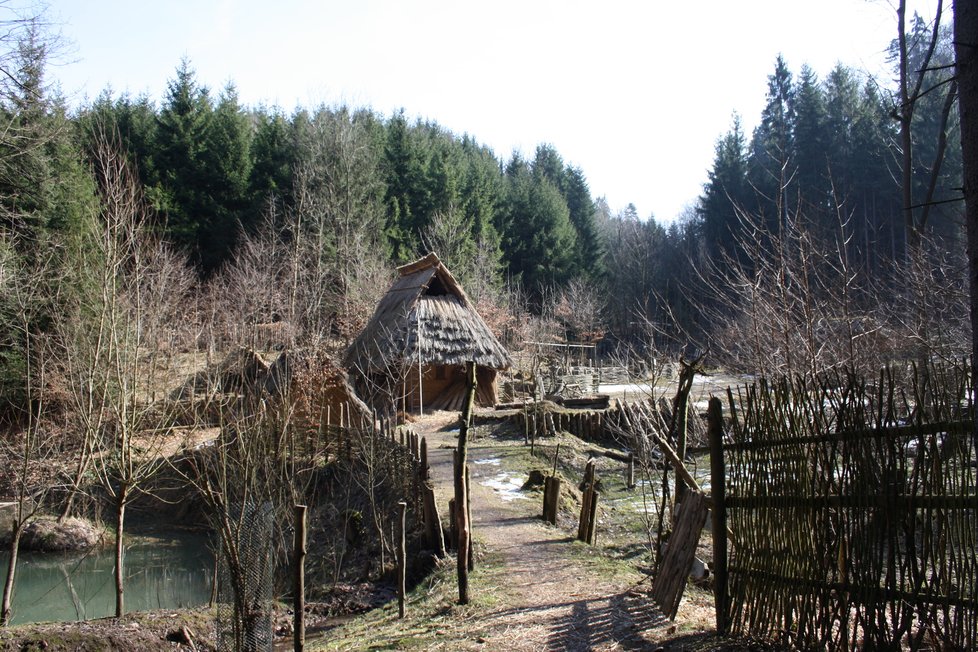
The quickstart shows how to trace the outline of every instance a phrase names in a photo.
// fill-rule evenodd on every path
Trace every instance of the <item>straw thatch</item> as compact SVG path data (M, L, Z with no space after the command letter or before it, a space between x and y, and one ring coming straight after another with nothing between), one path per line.
M382 299L370 321L348 350L345 359L346 366L364 373L383 372L393 365L422 363L427 364L461 365L474 360L477 365L498 370L510 368L511 362L509 354L492 333L458 283L433 252L418 261L398 268L399 277Z
M479 315L459 284L433 252L423 258L398 268L398 277L380 303L364 330L348 349L344 361L346 368L362 377L403 373L405 369L418 366L430 369L437 367L459 367L472 360L484 371L508 369L512 359ZM432 393L428 393L425 402L434 397Z

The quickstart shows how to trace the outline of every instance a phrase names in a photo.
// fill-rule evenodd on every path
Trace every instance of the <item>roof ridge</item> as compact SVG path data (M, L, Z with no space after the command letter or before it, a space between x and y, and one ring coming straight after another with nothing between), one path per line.
M415 261L397 267L397 271L400 276L406 276L430 267L437 267L441 265L440 260L435 252L429 252L427 255Z

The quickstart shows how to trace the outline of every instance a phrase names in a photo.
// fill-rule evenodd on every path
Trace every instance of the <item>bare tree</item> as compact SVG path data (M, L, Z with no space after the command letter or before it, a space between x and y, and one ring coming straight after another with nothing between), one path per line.
M796 211L779 211L784 217L776 233L770 232L765 221L743 211L739 211L744 236L738 244L744 255L738 258L726 257L703 275L714 296L708 319L714 326L713 349L732 369L767 375L779 374L813 376L833 368L871 368L886 355L879 351L881 327L874 309L879 305L864 300L872 291L867 279L859 275L848 258L846 245L851 235L848 217L839 208L836 232L827 238L810 228L804 216Z
M51 340L39 325L43 320L41 306L53 299L50 293L58 288L58 283L49 283L50 257L36 263L31 274L23 268L17 270L11 260L2 253L13 250L8 241L12 234L4 233L0 245L0 288L12 310L10 325L22 341L24 398L22 415L13 423L9 435L0 440L0 453L6 461L14 495L14 516L12 520L6 577L0 608L0 627L8 626L12 613L11 604L18 561L19 544L26 526L44 506L51 487L50 476L43 471L57 449L52 428L45 415L48 378L53 359Z
M919 246L933 208L936 190L947 148L947 135L949 122L957 95L957 81L951 74L935 77L933 65L941 38L941 23L943 16L943 0L937 1L933 23L930 27L930 41L925 44L907 44L906 0L899 0L896 8L898 33L896 54L899 73L898 103L892 112L900 127L900 161L903 207L908 244L912 255ZM928 94L944 92L938 133L939 137L933 160L926 162L930 174L925 197L915 197L913 192L915 167L919 162L914 159L915 138L913 133L915 113L922 98ZM912 50L921 48L919 58L912 56Z
M87 470L94 469L101 487L113 505L116 533L115 548L116 617L124 614L124 584L123 549L126 507L146 490L147 481L164 465L162 446L175 418L159 371L165 366L160 358L173 348L181 305L190 283L185 262L149 233L146 203L135 175L112 136L100 134L94 153L94 171L99 189L100 209L84 236L77 279L83 289L69 310L65 311L61 328L74 403L73 412L84 435L75 472L74 490L80 490Z
M371 146L367 122L370 116L363 112L352 112L346 107L331 109L321 107L314 115L301 135L299 160L294 171L295 201L294 215L290 217L294 238L293 265L297 297L311 318L317 306L328 306L340 332L348 339L360 329L369 317L385 286L377 287L378 273L383 267L383 204L378 157ZM322 297L299 298L300 292L323 292ZM305 278L301 278L299 267L304 267Z
M329 376L315 358L300 360L293 357L288 366L280 369L273 388L268 384L243 388L244 394L213 402L223 408L220 415L221 433L213 445L195 452L187 457L189 467L173 466L203 498L215 530L220 536L219 555L230 585L232 630L234 649L248 650L248 642L262 637L258 629L271 625L261 620L263 594L273 567L263 566L273 561L253 554L255 513L269 509L274 525L274 537L265 542L277 560L286 559L288 547L281 535L289 530L294 504L305 502L316 472L326 460L326 431L318 422ZM204 391L218 394L226 393L227 388L215 384Z
M578 277L570 281L565 288L559 292L554 312L556 317L565 323L577 341L590 342L596 342L601 340L604 335L606 321L604 315L607 305L602 293L595 283L586 279Z

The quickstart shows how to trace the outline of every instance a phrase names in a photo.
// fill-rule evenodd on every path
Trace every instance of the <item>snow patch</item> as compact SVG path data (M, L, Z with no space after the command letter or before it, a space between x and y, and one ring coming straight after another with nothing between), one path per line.
M502 501L509 502L518 499L523 499L527 498L521 491L523 481L515 476L503 472L498 474L494 477L483 481L481 484L492 489L498 493Z

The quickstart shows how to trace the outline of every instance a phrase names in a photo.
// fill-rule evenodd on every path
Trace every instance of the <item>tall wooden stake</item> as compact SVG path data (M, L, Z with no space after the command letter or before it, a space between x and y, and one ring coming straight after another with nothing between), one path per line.
M418 404L419 414L423 416L423 364L422 359L421 320L419 315L417 327L418 349Z
M425 480L421 484L423 514L425 530L425 536L427 544L434 551L436 556L442 559L446 554L445 545L442 527L432 484L429 480Z
M471 540L471 527L472 522L471 505L471 497L470 474L469 469L466 464L465 471L466 513L467 511L466 519L469 526L469 543L467 551L467 566L469 571L475 570L474 561L474 547Z
M295 505L294 563L294 652L303 652L305 640L305 621L304 617L305 603L305 586L304 565L307 552L306 519L307 506L303 505Z
M583 484L584 488L582 495L578 534L577 536L578 540L589 543L593 540L593 526L592 521L596 512L595 463L593 459L589 459L586 465Z
M454 474L454 489L458 535L457 554L459 604L469 604L468 578L468 561L471 536L468 506L468 496L466 478L468 432L477 386L475 361L467 362L467 393L463 407Z
M700 370L700 364L705 354L698 357L691 362L686 361L684 357L680 357L680 373L676 396L673 401L673 410L670 436L676 444L676 455L680 461L685 459L687 443L687 430L689 397L695 376ZM686 484L676 481L674 503L675 505L681 502L687 488Z
M405 615L406 575L406 511L407 505L406 501L400 500L398 506L399 540L397 565L398 563L398 583L397 590L399 617L404 619Z
M727 581L727 530L725 504L725 472L723 454L723 436L722 407L719 398L711 397L708 407L708 430L711 452L711 491L713 500L712 513L713 561L716 624L717 634L721 636L728 634L728 605L729 601Z

